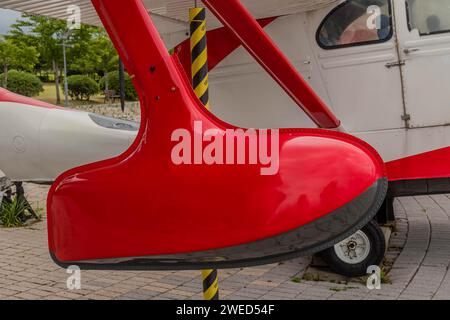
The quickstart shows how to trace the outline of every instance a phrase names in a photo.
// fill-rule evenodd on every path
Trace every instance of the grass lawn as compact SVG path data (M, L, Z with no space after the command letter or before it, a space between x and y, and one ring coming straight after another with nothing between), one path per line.
M56 104L56 91L55 84L53 83L45 83L43 87L44 87L44 92L43 92L38 96L34 97L34 98L48 103L55 104ZM97 104L104 103L104 97L100 95L96 95L98 96L93 96L90 101L81 101L71 100L69 96L69 106L72 105L72 106L86 104ZM64 105L64 91L62 88L60 92L61 96L61 105Z

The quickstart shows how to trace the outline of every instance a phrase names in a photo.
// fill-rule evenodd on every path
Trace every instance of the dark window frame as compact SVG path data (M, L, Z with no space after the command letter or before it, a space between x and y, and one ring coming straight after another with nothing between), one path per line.
M334 8L327 14L320 24L316 32L316 42L319 46L321 48L325 50L333 50L352 47L356 47L383 43L387 42L391 40L394 34L394 29L392 13L392 4L391 0L387 0L388 4L389 12L389 16L390 30L389 34L385 39L368 41L338 45L328 46L323 44L320 40L320 33L325 24L332 15L337 11L353 0L347 0Z
M410 32L416 29L418 30L419 34L420 37L424 37L428 36L437 35L448 33L450 33L450 29L438 31L427 33L423 33L417 28L413 28L411 24L410 7L410 5L407 0L405 0L405 4L407 20L407 24L409 32Z

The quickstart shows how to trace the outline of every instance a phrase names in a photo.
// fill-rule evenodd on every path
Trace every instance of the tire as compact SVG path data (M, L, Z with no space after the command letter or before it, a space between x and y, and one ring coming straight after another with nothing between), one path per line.
M359 231L345 240L319 254L334 272L347 277L358 277L367 275L367 267L375 265L379 266L384 258L386 247L385 238L380 226L374 221L372 221Z

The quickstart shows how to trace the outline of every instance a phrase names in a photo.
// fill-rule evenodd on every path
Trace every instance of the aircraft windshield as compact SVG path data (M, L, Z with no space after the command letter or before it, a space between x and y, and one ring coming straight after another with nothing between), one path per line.
M421 35L426 35L446 32L450 32L450 2L447 0L407 0L408 10L409 24L410 30L417 29Z
M330 49L386 41L390 39L392 30L391 23L390 5L388 0L352 0L344 3L339 6L329 14L322 24L317 35L317 39L320 46L326 49Z

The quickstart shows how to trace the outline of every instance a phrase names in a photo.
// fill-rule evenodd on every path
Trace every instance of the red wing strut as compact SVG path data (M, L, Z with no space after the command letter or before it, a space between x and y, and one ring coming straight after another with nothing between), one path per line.
M248 51L287 93L320 128L336 128L340 126L340 122L326 105L303 78L289 61L282 51L275 44L256 20L242 4L239 0L202 0L204 3L215 15L235 36L239 38L242 44Z

